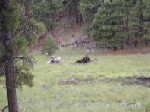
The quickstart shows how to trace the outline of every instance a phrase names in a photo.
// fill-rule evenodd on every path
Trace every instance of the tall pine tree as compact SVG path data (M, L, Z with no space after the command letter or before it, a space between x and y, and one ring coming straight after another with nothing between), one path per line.
M6 70L4 70L6 77L6 82L7 94L8 104L9 112L18 112L17 98L16 94L15 81L14 66L13 55L12 42L13 34L12 36L13 31L12 33L12 28L8 26L11 24L8 24L9 22L8 16L10 12L9 11L13 12L10 10L12 10L10 5L10 1L8 0L1 0L0 3L0 10L1 24L0 28L1 32L0 33L1 33L1 37L0 38L2 42L2 44L4 47L4 52L5 50L3 61L4 65L4 69Z
M28 11L30 10L30 7L29 7L23 3L27 1L22 1L21 3L17 0L10 0L12 1L6 0L0 0L0 50L0 75L5 75L6 79L6 83L7 95L9 112L18 112L18 108L16 91L16 87L24 85L27 85L32 86L33 75L31 74L30 70L31 66L30 66L33 62L31 58L29 58L27 50L28 45L31 45L31 41L33 40L34 35L38 35L39 31L44 31L39 29L41 29L41 28L39 24L37 24Z
M130 25L131 29L130 32L132 33L129 33L133 36L134 42L134 47L137 47L138 43L143 39L144 30L143 26L144 28L143 23L143 10L144 6L142 0L137 0L136 4L134 5L136 6L133 6L131 14L131 20Z
M102 44L108 47L114 48L114 50L121 47L121 44L123 40L123 18L122 20L123 16L121 10L117 10L120 8L120 5L105 3L107 4L105 4L100 8L99 9L96 15L95 15L92 25L93 23L92 32L92 36L93 36L95 40L100 42L100 44Z

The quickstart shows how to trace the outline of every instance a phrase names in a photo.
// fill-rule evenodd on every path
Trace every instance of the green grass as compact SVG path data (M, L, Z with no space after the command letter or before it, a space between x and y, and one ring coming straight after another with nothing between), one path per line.
M62 64L47 64L48 57L40 54L36 53L34 55L37 61L34 67L33 72L35 76L34 81L34 87L30 88L24 85L22 89L17 89L18 103L20 112L149 112L150 102L150 88L140 85L135 85L137 84L131 85L127 84L123 85L119 82L115 81L109 82L105 81L105 78L113 78L129 76L142 75L150 76L150 54L141 54L121 56L103 56L96 53L91 53L88 55L92 58L96 58L98 62L94 63L93 62L86 64L74 64L75 60L80 59L86 54L83 49L66 49L56 53L55 56L61 56L64 61ZM6 91L3 85L0 85L0 110L7 104L6 97ZM68 81L77 82L75 83L65 83ZM88 82L87 79L92 79L91 82ZM62 85L58 82L64 82ZM102 78L104 81L100 81Z

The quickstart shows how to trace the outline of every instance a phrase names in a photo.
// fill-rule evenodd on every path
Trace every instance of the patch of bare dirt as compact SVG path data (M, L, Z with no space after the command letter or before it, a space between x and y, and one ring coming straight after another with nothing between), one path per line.
M114 82L119 83L122 85L139 85L150 88L150 76L127 76L129 77L124 77L112 78L108 78L100 79L99 82L106 83Z
M44 40L49 34L50 33L45 33L41 35L40 35L37 41L34 45L35 46L30 46L29 49L30 53L31 52L35 50L40 50L40 49L43 45L44 44Z
M60 80L58 81L58 85L76 85L89 84L93 82L94 80L94 78L88 78L90 77L84 78L77 78L71 77L73 78L69 78L65 80Z
M76 78L74 77L66 79L62 79L58 81L58 85L79 85L88 84L97 83L95 82L100 83L120 83L122 85L138 85L150 88L150 76L129 76L127 77L108 78L103 77L95 78L89 78L91 77L83 78Z

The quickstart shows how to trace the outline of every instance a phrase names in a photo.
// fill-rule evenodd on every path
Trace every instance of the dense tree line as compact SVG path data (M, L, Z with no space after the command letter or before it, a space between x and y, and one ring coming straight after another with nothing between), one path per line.
M46 25L48 30L52 30L55 26L55 22L59 22L60 18L71 19L74 21L74 25L79 23L84 22L90 26L87 29L89 35L95 40L96 40L99 46L103 46L117 49L115 48L121 49L129 47L148 46L150 39L150 11L149 13L150 7L150 2L147 0L46 0L42 1L38 0L33 0L33 14L36 19L42 22Z
M137 46L143 45L148 46L150 39L150 14L149 9L150 11L150 6L148 0L129 0L131 1L125 0L114 0L106 1L94 0L96 1L81 0L80 4L81 8L81 11L86 14L85 19L85 21L90 21L90 26L91 26L89 30L90 31L90 35L98 42L100 46L110 47L115 49L120 48L122 49L126 47L139 47Z
M150 7L149 3L150 4L148 0L94 0L56 0L54 3L54 0L46 0L43 2L37 2L38 0L34 0L38 3L38 7L42 6L43 6L43 10L42 8L35 8L35 12L37 11L37 18L41 17L42 18L46 20L38 19L42 21L46 24L46 26L50 25L51 27L47 29L53 29L54 23L62 17L68 17L64 19L72 19L76 25L77 24L83 22L87 23L89 26L87 30L89 35L100 44L100 46L104 45L106 46L118 48L133 47L138 47L139 45L143 45L148 46L149 42L149 38L150 20L150 13L149 11ZM39 9L42 13L38 12ZM41 5L44 3L45 1L45 5ZM50 22L45 22L48 20ZM42 17L44 16L45 18Z

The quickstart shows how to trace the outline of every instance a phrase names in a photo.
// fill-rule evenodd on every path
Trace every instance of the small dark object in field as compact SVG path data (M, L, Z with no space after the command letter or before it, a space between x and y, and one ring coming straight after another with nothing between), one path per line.
M86 54L86 56L81 59L82 60L77 60L76 63L87 63L91 61L91 60Z

